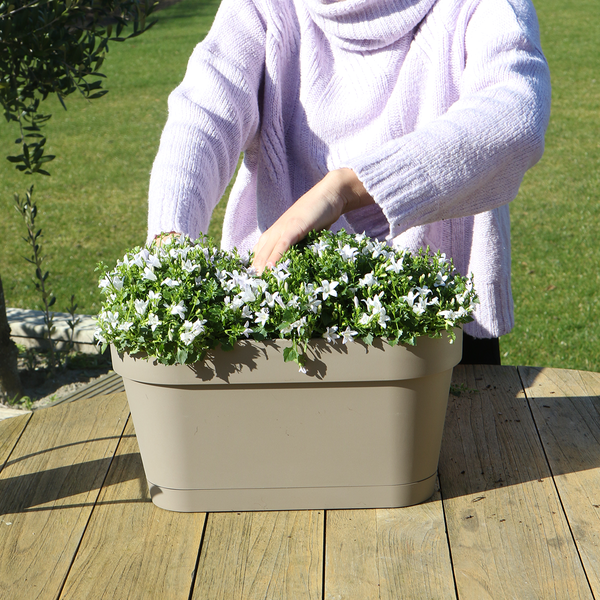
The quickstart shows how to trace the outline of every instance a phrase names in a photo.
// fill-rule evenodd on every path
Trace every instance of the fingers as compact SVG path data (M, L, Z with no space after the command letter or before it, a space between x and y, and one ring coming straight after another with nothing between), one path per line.
M154 241L159 247L164 245L170 243L173 238L182 234L174 231L170 232L163 232L158 234L154 237Z
M285 252L294 244L303 239L310 230L306 224L293 218L293 215L288 215L284 213L283 217L276 222L272 227L262 234L254 249L254 255L253 265L260 274L266 268L272 268Z

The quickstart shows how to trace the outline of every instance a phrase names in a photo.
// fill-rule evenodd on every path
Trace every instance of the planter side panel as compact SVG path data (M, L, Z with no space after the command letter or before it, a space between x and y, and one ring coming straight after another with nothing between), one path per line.
M236 386L169 387L165 388L128 381L126 387L147 478L155 486L177 490L227 490L263 490L293 490L320 488L336 488L336 499L345 488L382 488L405 485L429 479L436 473L451 375L451 370L426 378L366 385ZM347 497L344 506L360 506Z

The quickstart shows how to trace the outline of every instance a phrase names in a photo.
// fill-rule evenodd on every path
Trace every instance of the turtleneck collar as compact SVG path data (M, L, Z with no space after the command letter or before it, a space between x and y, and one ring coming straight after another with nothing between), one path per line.
M437 0L300 0L305 6L314 22L332 42L348 50L361 51L375 50L386 47L408 34L426 15Z

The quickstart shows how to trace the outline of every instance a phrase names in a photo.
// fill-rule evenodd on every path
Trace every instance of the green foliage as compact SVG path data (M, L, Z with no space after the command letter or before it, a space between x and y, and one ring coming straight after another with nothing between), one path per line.
M21 154L8 157L18 170L28 174L50 174L43 166L56 157L45 153L46 137L40 132L52 115L39 112L41 103L51 95L55 95L64 107L64 98L78 90L86 100L99 98L108 92L101 87L103 75L100 70L108 49L108 43L138 36L151 26L146 24L146 17L152 10L153 5L147 0L39 0L32 2L25 0L2 0L0 4L0 101L6 121L19 123L20 136L15 142L21 146ZM121 37L126 25L132 29L126 37Z
M202 359L206 350L221 346L227 348L244 339L291 339L294 345L284 352L284 359L303 366L305 345L312 337L345 344L359 338L370 345L376 336L393 344L404 343L414 345L418 336L436 337L447 331L453 339L453 328L470 321L476 298L471 281L457 273L443 254L422 251L414 255L361 235L351 235L342 230L336 234L327 231L309 234L306 240L286 252L278 264L260 275L234 252L220 251L208 237L194 242L183 236L161 247L153 243L148 247L131 251L110 272L102 264L100 285L107 297L98 318L97 339L104 344L113 343L118 350L133 354L144 352L165 364L192 363Z
M58 156L51 164L52 177L36 177L35 194L40 213L39 219L44 231L44 245L59 310L67 311L69 298L74 292L81 314L98 314L101 301L94 269L100 259L112 265L130 248L144 243L146 237L147 195L149 175L167 113L167 96L183 77L189 55L208 30L218 5L218 0L185 0L151 16L159 22L150 31L125 43L111 45L109 56L102 67L109 93L97 102L88 102L79 94L74 94L66 100L68 111L63 110L57 98L49 97L44 104L45 110L53 115L47 127L47 152ZM13 207L13 193L23 185L23 177L3 156L9 152L16 136L15 127L6 125L0 128L0 148L7 149L0 157L0 267L8 306L35 309L43 309L30 276L19 257L22 253L21 221ZM218 237L221 212L211 232Z

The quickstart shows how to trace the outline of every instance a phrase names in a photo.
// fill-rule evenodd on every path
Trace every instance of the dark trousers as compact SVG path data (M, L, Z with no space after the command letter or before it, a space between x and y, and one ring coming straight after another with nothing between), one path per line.
M479 364L500 365L501 363L499 342L499 338L475 338L467 334L463 333L463 352L462 359L460 364Z

